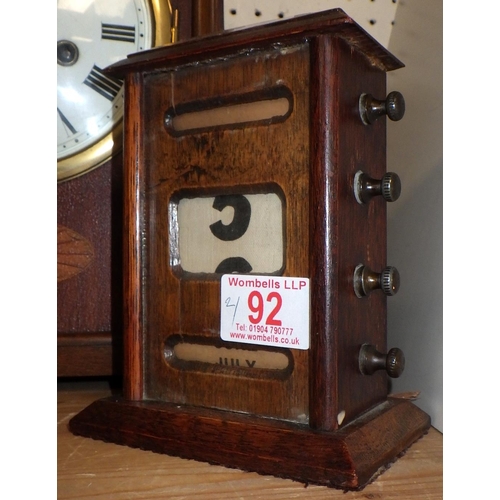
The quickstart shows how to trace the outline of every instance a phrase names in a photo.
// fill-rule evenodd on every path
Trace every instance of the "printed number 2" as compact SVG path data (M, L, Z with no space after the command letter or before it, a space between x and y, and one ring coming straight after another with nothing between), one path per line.
M248 306L251 312L256 315L249 315L248 318L252 324L257 324L261 322L264 314L264 300L262 294L257 291L253 291L249 294L248 301ZM281 320L275 318L282 306L282 296L277 292L272 292L267 295L267 302L272 302L275 298L276 303L273 309L266 319L265 324L275 326L281 326L282 324Z

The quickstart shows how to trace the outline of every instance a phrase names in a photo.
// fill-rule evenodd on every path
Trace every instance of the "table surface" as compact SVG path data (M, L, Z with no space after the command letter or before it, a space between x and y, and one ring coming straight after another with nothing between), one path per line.
M96 498L120 500L127 499L248 499L318 499L322 498L403 500L420 499L443 499L443 435L433 428L407 451L395 464L360 492L346 492L321 486L305 486L298 482L231 469L130 448L72 435L67 428L68 422L74 415L97 399L110 396L112 392L108 383L101 381L82 381L69 383L58 383L58 424L57 428L58 482L58 499L85 499Z

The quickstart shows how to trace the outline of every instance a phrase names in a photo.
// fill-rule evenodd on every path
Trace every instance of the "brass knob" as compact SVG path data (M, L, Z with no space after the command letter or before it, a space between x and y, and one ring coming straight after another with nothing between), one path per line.
M398 292L400 284L400 276L398 271L395 267L389 266L385 268L379 273L374 272L367 266L361 264L356 267L354 274L354 290L357 297L361 298L367 296L374 290L381 289L385 295L390 296L394 295Z
M376 371L384 369L391 378L398 378L403 373L405 366L405 358L403 352L397 348L390 349L386 355L380 352L373 346L368 344L367 344L361 346L359 354L359 368L362 374L367 375L371 375Z
M381 195L386 202L394 202L400 197L401 191L401 182L399 177L396 173L388 172L379 180L373 179L361 171L359 171L355 174L354 181L354 193L357 201L361 204L366 204L373 196Z
M379 118L382 116L387 115L390 120L394 121L398 121L403 118L405 111L405 103L404 98L401 93L394 91L388 94L386 100L379 100L375 98L370 94L361 94L359 101L359 111L362 122L366 125L374 123Z

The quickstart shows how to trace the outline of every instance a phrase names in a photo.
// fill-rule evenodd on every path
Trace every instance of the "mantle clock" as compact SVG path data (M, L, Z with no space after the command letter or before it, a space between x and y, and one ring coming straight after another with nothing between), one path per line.
M105 74L102 70L108 65L125 57L130 53L221 30L223 25L222 0L89 0L83 9L80 0L58 0L58 184L57 188L58 260L57 377L101 376L122 375L122 267L121 248L123 159L122 154L122 130L123 92L121 80Z
M386 346L386 300L399 289L399 273L386 263L386 204L399 198L400 186L398 175L386 172L386 119L402 119L405 99L397 92L386 93L386 72L404 66L339 9L265 25L201 37L135 54L107 68L108 74L125 79L124 185L124 395L97 401L73 418L69 425L73 433L139 448L342 489L361 489L429 428L430 418L409 401L388 397L389 377L400 377L405 364L402 351Z

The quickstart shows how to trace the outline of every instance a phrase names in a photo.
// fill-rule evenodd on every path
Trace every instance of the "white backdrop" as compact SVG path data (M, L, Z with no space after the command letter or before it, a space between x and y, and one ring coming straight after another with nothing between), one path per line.
M224 0L224 16L225 30L258 23L275 21L302 14L338 8L343 10L383 45L387 48L396 12L397 2L392 0L311 0L307 1L301 0L279 0L275 1L263 0Z
M442 61L443 9L441 0L280 0L272 2L265 0L224 0L224 20L226 29L282 19L305 13L340 7L359 24L406 65L403 69L388 73L388 89L402 92L406 101L406 115L402 121L395 123L388 121L388 171L396 171L402 179L402 195L398 201L388 206L388 264L396 266L401 274L401 289L397 295L388 299L388 335L389 347L399 347L404 351L407 361L405 372L401 378L394 381L392 390L396 392L421 390L420 398L416 403L431 416L433 425L443 432L443 310L442 177L443 156L442 151Z

